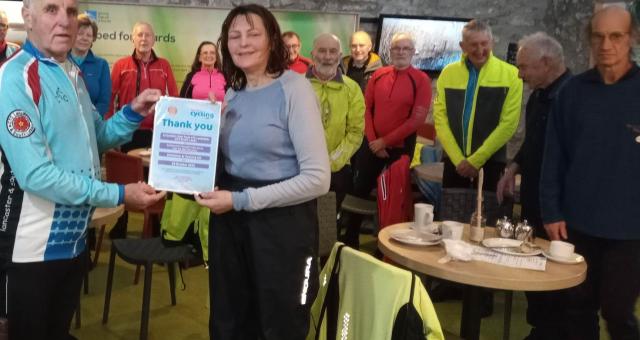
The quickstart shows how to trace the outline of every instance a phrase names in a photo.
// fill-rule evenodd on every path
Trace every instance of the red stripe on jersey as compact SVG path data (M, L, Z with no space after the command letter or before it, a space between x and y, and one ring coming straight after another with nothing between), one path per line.
M41 94L40 80L38 73L38 62L33 62L29 67L27 71L27 78L28 84L32 91L34 104L35 103L38 107Z

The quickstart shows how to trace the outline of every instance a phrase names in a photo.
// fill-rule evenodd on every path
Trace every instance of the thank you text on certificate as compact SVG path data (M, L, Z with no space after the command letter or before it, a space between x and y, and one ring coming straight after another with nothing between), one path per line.
M156 105L149 175L149 184L158 190L163 190L188 194L212 191L214 187L219 136L221 107L219 103L214 104L206 100L198 100L168 97L162 97Z

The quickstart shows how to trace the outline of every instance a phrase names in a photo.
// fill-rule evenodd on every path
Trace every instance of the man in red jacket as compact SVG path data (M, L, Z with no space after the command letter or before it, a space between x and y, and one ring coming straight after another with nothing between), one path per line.
M365 134L367 147L363 147L357 152L354 173L354 194L359 197L364 198L368 197L376 182L377 177L385 166L389 165L405 154L412 160L415 147L417 127L426 120L431 100L431 81L425 73L413 67L411 63L415 50L415 44L413 38L407 33L397 33L392 37L391 48L391 65L381 68L374 72L366 87L365 96ZM347 225L347 231L344 240L348 245L356 248L360 245L358 241L360 222L360 218L352 218Z
M300 55L301 45L302 43L299 36L296 32L291 31L287 31L282 34L282 38L287 49L289 53L289 69L300 74L306 74L307 70L312 64L312 60Z
M116 62L113 67L111 76L112 80L112 93L110 105L110 109L105 118L109 118L113 113L133 100L139 93L148 88L159 89L163 95L178 96L178 91L173 73L169 62L165 59L157 57L153 49L155 41L155 36L152 26L145 22L139 22L134 25L132 35L134 50L131 56L124 57ZM134 134L131 142L121 146L123 152L142 147L150 147L151 143L154 115L148 115Z

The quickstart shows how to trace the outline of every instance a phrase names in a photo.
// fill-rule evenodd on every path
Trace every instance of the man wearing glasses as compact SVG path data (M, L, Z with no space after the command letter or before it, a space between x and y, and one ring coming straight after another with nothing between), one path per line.
M312 64L311 60L300 55L301 45L301 41L299 36L296 32L288 31L282 34L282 38L286 48L289 53L289 69L300 74L306 74L308 69Z
M9 26L8 18L6 14L3 10L0 10L0 64L12 55L19 47L18 45L6 41L6 37L8 32Z
M630 12L619 6L610 6L594 14L588 28L592 59L595 63L595 67L569 80L561 90L549 117L540 188L540 199L544 226L551 240L567 240L575 245L575 251L585 258L589 266L586 279L581 285L567 290L567 312L568 339L598 339L600 333L598 311L600 310L611 339L640 339L640 333L634 311L640 288L640 210L637 205L640 200L640 128L640 101L637 96L640 85L640 68L631 60L633 46L639 34Z
M381 68L374 72L365 90L365 147L360 148L356 156L354 179L354 195L366 199L375 186L377 177L385 166L391 164L403 155L407 155L412 160L415 147L417 127L425 121L431 101L431 81L425 73L415 68L410 64L415 53L415 41L408 33L397 33L392 37L391 46L391 65ZM360 220L354 216L347 225L347 233L344 240L348 245L358 248Z

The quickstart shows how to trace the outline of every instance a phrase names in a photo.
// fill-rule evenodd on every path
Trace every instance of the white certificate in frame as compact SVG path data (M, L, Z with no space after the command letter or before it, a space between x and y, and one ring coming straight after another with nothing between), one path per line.
M149 174L149 184L158 190L189 194L212 191L214 187L217 160L221 115L221 103L214 104L207 100L199 100L169 97L163 96L156 104Z

